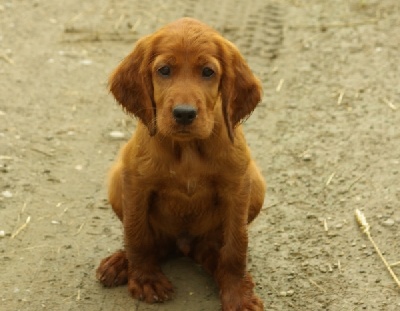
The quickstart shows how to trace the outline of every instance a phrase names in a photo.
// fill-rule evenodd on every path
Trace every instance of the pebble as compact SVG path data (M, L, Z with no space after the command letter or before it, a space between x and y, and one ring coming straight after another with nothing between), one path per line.
M294 294L294 290L289 290L285 293L287 293L287 297L288 295L289 297L293 295Z
M0 238L6 237L5 236L5 231L4 230L0 230Z
M114 139L121 139L125 137L125 134L123 132L119 131L113 131L109 133L109 136Z
M90 65L94 62L92 60L88 59L84 59L80 61L80 64L85 65Z
M288 297L293 296L294 292L294 290L289 290L287 291L282 291L278 294L283 297Z
M6 190L1 193L3 197L8 198L14 197L13 196L13 194L8 190Z
M392 219L390 218L386 220L384 222L383 220L383 225L386 226L393 226L395 223L396 222Z
M305 155L304 153L302 157L303 161L311 161L312 159L312 155L307 153Z
M317 216L315 214L307 213L306 218L309 219L317 219Z

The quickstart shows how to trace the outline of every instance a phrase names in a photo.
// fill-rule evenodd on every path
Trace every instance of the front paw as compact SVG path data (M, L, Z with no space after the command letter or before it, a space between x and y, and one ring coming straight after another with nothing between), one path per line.
M252 293L250 296L246 296L242 295L240 297L236 297L230 300L231 301L226 301L222 303L222 311L263 311L264 309L263 303L259 297Z
M254 284L249 273L244 278L239 281L233 282L224 286L221 290L222 311L263 311L264 309L263 302L253 291Z
M124 251L118 251L108 257L103 259L100 264L96 271L96 277L103 285L107 287L111 287L126 284L128 279L128 262Z
M145 273L141 271L132 271L130 275L128 282L128 289L133 297L140 300L144 301L148 303L163 302L171 299L173 294L173 286L165 275L160 271L149 273Z

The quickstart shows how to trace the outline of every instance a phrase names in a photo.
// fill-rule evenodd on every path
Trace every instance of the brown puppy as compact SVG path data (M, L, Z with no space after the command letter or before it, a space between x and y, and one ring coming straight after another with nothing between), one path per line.
M133 297L150 303L166 301L171 298L173 287L160 268L160 261L178 249L202 265L215 279L219 287L223 310L263 310L263 303L253 292L254 283L246 268L248 238L247 226L258 214L262 206L266 185L251 156L239 122L250 115L261 99L261 86L236 48L213 29L193 19L183 18L164 27L151 35L139 40L133 52L124 60L110 77L109 85L112 93L125 110L139 118L137 129L127 144L123 147L110 175L109 199L113 209L123 223L125 243L125 248L102 260L97 270L97 277L104 286L114 286L128 283L129 290Z

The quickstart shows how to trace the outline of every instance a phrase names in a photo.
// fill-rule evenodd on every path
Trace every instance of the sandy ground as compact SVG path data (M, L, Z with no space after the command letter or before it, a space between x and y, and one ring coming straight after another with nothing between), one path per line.
M166 263L164 270L176 287L176 297L172 302L149 306L130 299L126 287L105 289L96 282L93 272L101 259L122 246L122 231L106 200L105 175L119 148L133 130L136 122L121 112L106 89L108 74L130 50L138 38L181 16L194 16L212 25L237 44L264 85L264 100L245 125L248 141L269 185L263 212L250 229L249 266L267 310L317 311L322 310L400 310L400 291L354 219L354 209L363 210L371 227L371 233L390 264L400 261L400 7L398 0L272 1L257 0L252 2L233 0L210 1L126 0L76 1L27 1L1 0L0 8L0 310L219 310L217 289L212 280L198 267L185 258ZM120 131L125 137L120 139L110 136L113 131ZM400 276L400 265L392 268Z

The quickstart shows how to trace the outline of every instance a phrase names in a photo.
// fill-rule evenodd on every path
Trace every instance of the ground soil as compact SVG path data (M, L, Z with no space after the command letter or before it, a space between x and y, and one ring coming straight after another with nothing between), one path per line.
M218 291L212 279L193 263L185 259L175 259L163 267L176 289L175 299L165 304L147 305L130 299L126 287L105 290L95 279L95 269L101 259L122 246L122 227L112 213L106 200L106 173L119 148L134 129L136 121L123 113L107 91L107 79L110 72L131 49L138 38L181 16L192 16L209 23L238 46L264 84L264 100L245 124L248 143L269 185L263 210L250 229L249 267L257 284L256 291L264 299L266 310L389 310L400 310L400 290L354 219L354 210L358 208L364 212L371 227L371 233L389 263L398 262L400 258L400 6L398 0L274 1L269 0L173 1L166 0L27 1L2 0L0 7L0 310L219 310ZM400 266L393 266L393 270L400 276ZM115 130L125 135L109 135Z

